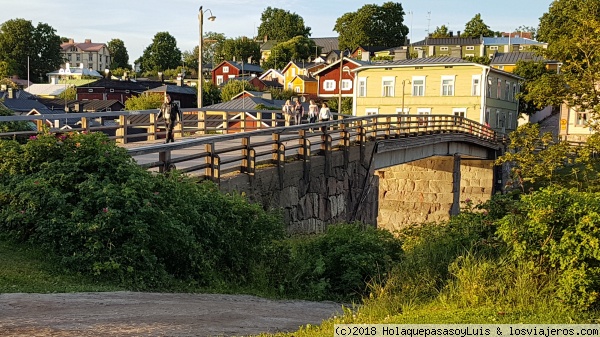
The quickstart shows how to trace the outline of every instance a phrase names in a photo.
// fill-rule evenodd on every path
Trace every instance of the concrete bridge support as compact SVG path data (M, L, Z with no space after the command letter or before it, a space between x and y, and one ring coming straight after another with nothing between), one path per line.
M459 208L465 205L464 201L469 199L474 203L489 200L492 194L493 184L493 160L468 159L458 156L432 157L386 168L376 170L375 174L379 177L379 209L377 221L378 227L387 229L392 231L400 229L412 223L435 222L449 219L450 215L458 214Z

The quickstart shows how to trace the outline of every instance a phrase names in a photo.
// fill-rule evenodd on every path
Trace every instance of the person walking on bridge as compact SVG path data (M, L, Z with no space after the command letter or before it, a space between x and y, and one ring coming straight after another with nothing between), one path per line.
M165 143L174 142L174 138L173 133L174 127L177 121L181 121L182 119L181 112L177 104L171 102L171 98L169 94L165 94L164 101L160 108L158 115L158 118L163 117L167 131L167 134Z

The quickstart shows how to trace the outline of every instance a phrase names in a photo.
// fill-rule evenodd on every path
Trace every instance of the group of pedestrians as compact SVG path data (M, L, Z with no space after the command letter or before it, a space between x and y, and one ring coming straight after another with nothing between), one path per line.
M304 108L299 100L295 100L295 104L293 106L290 100L287 100L283 106L282 109L285 121L285 126L290 126L293 117L294 125L300 125L305 114L304 112ZM328 121L332 119L332 115L327 103L322 103L321 108L312 100L310 100L307 115L307 123L311 124L317 121L322 122ZM320 129L324 132L327 127L323 127ZM313 133L314 131L310 127L309 132Z

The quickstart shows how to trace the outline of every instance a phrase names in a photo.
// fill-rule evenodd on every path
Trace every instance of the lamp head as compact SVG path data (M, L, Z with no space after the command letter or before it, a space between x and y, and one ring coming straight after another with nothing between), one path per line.
M207 18L209 19L207 20L211 21L215 21L216 17L216 16L213 15Z

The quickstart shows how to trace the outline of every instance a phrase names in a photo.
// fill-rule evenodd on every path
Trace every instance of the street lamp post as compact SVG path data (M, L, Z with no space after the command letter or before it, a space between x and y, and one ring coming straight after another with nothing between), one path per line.
M203 84L204 81L202 69L203 65L202 59L203 51L203 16L206 11L210 12L210 16L208 18L209 21L213 21L217 18L211 13L213 12L209 9L204 10L200 5L198 17L199 23L199 52L198 59L199 63L198 68L198 92L197 96L198 118L198 129L204 130L205 113L200 111L200 108L202 108Z
M404 114L405 100L405 85L408 84L406 83L411 84L411 81L409 80L404 79L403 81L402 79L402 107L401 114Z

